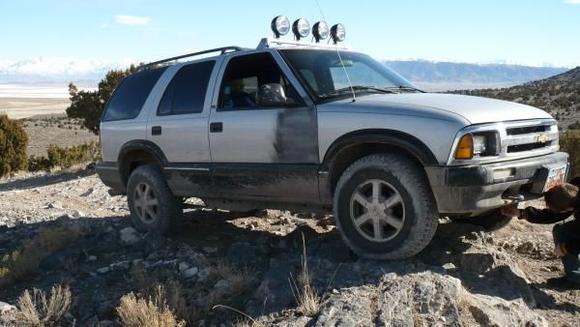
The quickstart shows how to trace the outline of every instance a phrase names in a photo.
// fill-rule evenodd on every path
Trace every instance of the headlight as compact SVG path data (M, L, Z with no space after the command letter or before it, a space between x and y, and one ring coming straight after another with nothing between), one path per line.
M458 143L455 155L455 159L468 160L477 157L495 156L499 154L500 146L499 136L498 132L492 131L486 132L471 133L463 135Z
M275 37L278 38L285 35L289 32L290 28L290 23L289 19L285 16L281 15L279 15L272 20L271 24L271 28L274 33Z
M297 40L299 40L308 36L310 32L310 23L304 18L300 18L293 23L292 29L295 36Z

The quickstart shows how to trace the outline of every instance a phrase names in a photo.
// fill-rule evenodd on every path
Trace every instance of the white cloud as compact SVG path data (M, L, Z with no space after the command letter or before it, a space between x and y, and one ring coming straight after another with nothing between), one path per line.
M576 5L580 5L580 0L565 0L564 2L568 4Z
M151 21L150 17L133 16L127 15L117 15L115 16L115 20L118 24L131 25L146 25Z

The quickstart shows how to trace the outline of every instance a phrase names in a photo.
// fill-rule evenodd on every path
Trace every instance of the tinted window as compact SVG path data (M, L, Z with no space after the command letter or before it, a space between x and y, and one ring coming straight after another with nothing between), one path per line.
M219 108L224 109L250 109L268 107L284 107L301 106L303 103L300 97L283 74L270 54L265 53L234 57L228 64L221 87Z
M209 61L198 63L185 66L180 69L168 86L159 105L158 111L158 115L174 115L196 113L202 112L209 80L215 63L214 61Z
M103 121L108 121L132 119L138 116L147 98L155 84L166 68L159 68L161 69L147 70L133 74L123 80L117 88L107 106Z

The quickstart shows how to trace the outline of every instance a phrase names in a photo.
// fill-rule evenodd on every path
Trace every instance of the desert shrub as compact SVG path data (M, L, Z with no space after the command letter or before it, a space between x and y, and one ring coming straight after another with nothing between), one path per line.
M107 73L104 79L100 81L97 91L79 91L77 87L72 83L69 84L69 92L71 104L66 111L68 118L81 118L84 127L96 134L99 134L99 128L100 118L106 104L110 98L114 90L123 79L136 71L137 67L132 64L127 70L112 70Z
M13 172L20 170L25 169L27 165L27 155L28 137L24 128L20 122L10 119L5 115L0 115L0 177L4 176Z
M569 161L571 165L569 175L570 177L574 177L580 175L580 131L573 130L567 132L561 133L560 138L560 143L562 151L569 153L570 157Z
M65 315L69 311L71 303L71 294L70 289L66 286L57 285L52 287L49 297L41 290L34 288L31 293L28 289L20 296L17 302L16 321L19 326L44 327L60 325Z
M99 147L97 142L93 142L83 144L66 148L55 145L50 145L47 151L48 155L48 159L53 167L68 168L76 164L78 164L96 160L99 153Z
M162 286L158 286L154 295L145 298L137 297L134 293L130 293L122 297L119 305L116 309L118 315L122 326L131 327L181 327L185 326L185 321L177 319L174 313L167 304L167 293Z
M40 170L49 171L56 167L65 168L69 168L75 165L97 160L100 155L100 148L97 142L92 142L70 147L61 147L57 145L50 145L47 151L48 157L40 156L30 156L28 160L28 167L29 171L42 171Z
M31 155L28 159L28 171L32 172L43 171L49 171L53 168L49 159L44 156L39 156Z
M64 248L68 245L76 240L84 234L83 230L74 226L63 226L61 227L48 227L41 230L37 235L30 239L24 240L20 247L0 257L0 287L7 285L20 280L34 273L38 268L43 260L51 254Z

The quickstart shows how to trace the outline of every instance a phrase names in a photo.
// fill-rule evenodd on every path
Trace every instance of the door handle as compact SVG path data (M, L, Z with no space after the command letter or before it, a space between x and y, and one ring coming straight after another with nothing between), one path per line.
M221 122L213 122L211 123L210 124L210 133L219 133L223 132L223 123Z
M151 132L152 130L152 135L161 135L162 133L162 127L160 126L153 126Z

